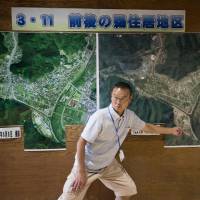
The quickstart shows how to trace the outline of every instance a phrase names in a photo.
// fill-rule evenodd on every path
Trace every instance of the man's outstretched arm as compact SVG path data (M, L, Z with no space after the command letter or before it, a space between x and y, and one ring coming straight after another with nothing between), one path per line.
M181 136L183 133L182 129L179 127L171 127L173 128L158 126L152 124L148 124L147 122L142 130L143 131L149 133L167 134L171 134L177 136Z

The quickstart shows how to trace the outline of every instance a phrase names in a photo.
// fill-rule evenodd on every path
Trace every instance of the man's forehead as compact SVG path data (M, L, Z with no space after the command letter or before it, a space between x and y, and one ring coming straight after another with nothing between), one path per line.
M114 94L118 93L116 94L121 94L121 95L125 94L126 95L130 94L130 92L128 88L124 88L117 87L113 88L112 94L113 93Z

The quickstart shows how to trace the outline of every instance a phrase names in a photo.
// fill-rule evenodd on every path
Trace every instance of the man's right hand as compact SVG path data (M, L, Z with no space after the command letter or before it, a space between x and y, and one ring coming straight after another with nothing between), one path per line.
M87 174L86 170L78 170L76 176L76 177L72 185L72 191L75 191L73 192L81 190L85 185L87 180L87 176L86 172Z

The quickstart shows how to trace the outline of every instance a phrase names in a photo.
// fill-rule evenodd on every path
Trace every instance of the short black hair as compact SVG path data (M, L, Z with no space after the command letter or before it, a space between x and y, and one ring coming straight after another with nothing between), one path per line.
M130 93L130 97L131 96L133 95L133 91L132 88L129 83L120 81L120 82L115 83L112 88L111 92L111 94L114 88L128 89Z

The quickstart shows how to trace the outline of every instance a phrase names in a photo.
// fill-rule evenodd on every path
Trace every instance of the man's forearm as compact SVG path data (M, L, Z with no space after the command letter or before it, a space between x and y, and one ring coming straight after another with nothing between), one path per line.
M81 137L80 137L77 143L77 152L78 166L78 170L81 171L85 170L85 149L86 141Z
M81 137L80 137L77 143L77 155L76 153L78 164L76 174L76 176L73 183L72 184L72 191L77 191L81 189L85 186L87 180L86 176L85 163L85 147L86 141Z
M146 124L144 128L143 129L144 132L154 133L161 134L171 134L172 132L172 128L165 127L153 125L151 124Z

